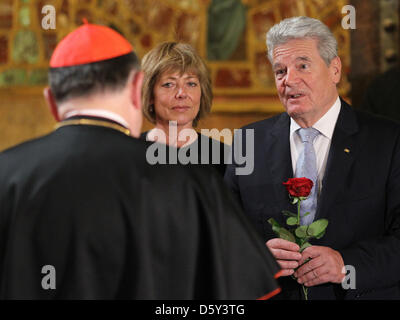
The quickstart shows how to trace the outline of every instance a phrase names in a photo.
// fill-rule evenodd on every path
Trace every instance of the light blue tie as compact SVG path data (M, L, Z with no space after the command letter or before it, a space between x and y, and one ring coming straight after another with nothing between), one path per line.
M317 207L318 185L318 174L316 156L313 144L314 140L320 133L317 129L313 128L301 128L296 131L303 143L304 148L298 159L296 166L296 170L295 177L305 177L313 181L314 184L310 194L307 199L301 202L300 213L300 225L308 225L312 223L315 217ZM303 217L306 212L310 212L307 216Z

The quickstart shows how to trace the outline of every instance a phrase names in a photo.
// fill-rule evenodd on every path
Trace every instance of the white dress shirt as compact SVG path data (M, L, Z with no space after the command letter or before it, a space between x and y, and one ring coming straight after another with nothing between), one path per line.
M317 121L312 127L318 130L321 133L315 138L313 146L315 150L316 156L318 175L319 193L322 187L322 182L324 175L333 133L339 114L341 106L339 96L330 109L326 112L324 116ZM297 161L299 156L303 150L304 146L300 138L296 132L300 127L291 117L290 132L290 144L291 156L293 171L295 174Z

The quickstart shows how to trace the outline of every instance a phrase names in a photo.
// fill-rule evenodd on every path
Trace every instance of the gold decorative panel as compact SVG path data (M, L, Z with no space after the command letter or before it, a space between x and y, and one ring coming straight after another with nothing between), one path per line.
M1 0L0 7L0 88L18 88L23 91L25 87L41 90L46 83L46 71L49 59L57 42L70 31L82 24L83 17L92 23L107 25L119 31L131 41L140 58L159 42L174 40L191 43L206 60L212 75L215 97L213 107L213 111L227 111L242 112L259 111L272 113L281 111L282 107L276 97L273 75L266 55L265 34L272 25L287 17L301 15L305 15L323 20L331 29L339 41L339 52L343 65L343 76L340 86L340 93L346 97L350 89L347 76L350 68L350 33L341 27L342 14L341 9L349 1L313 0L121 0ZM53 5L56 11L56 29L43 30L41 21L45 17L41 9L46 5Z

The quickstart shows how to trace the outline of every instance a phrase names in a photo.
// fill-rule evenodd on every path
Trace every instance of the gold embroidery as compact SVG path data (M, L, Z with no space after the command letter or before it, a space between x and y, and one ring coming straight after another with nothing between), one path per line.
M117 130L123 133L128 136L130 136L130 130L116 123L112 123L107 121L88 119L84 118L86 119L75 119L63 121L56 124L55 129L55 130L61 127L72 125L86 125L99 126L111 128L115 130Z

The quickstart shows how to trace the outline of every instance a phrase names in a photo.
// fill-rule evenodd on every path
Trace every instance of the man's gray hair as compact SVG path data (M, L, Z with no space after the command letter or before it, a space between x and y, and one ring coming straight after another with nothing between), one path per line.
M330 30L325 24L318 20L313 18L302 16L297 17L293 17L282 20L279 24L275 24L268 32L266 36L266 40L268 52L268 58L272 65L273 61L272 57L273 55L273 51L276 46L284 44L289 41L295 39L312 38L317 40L317 46L321 57L325 62L329 66L332 59L338 56L337 42L334 36Z

